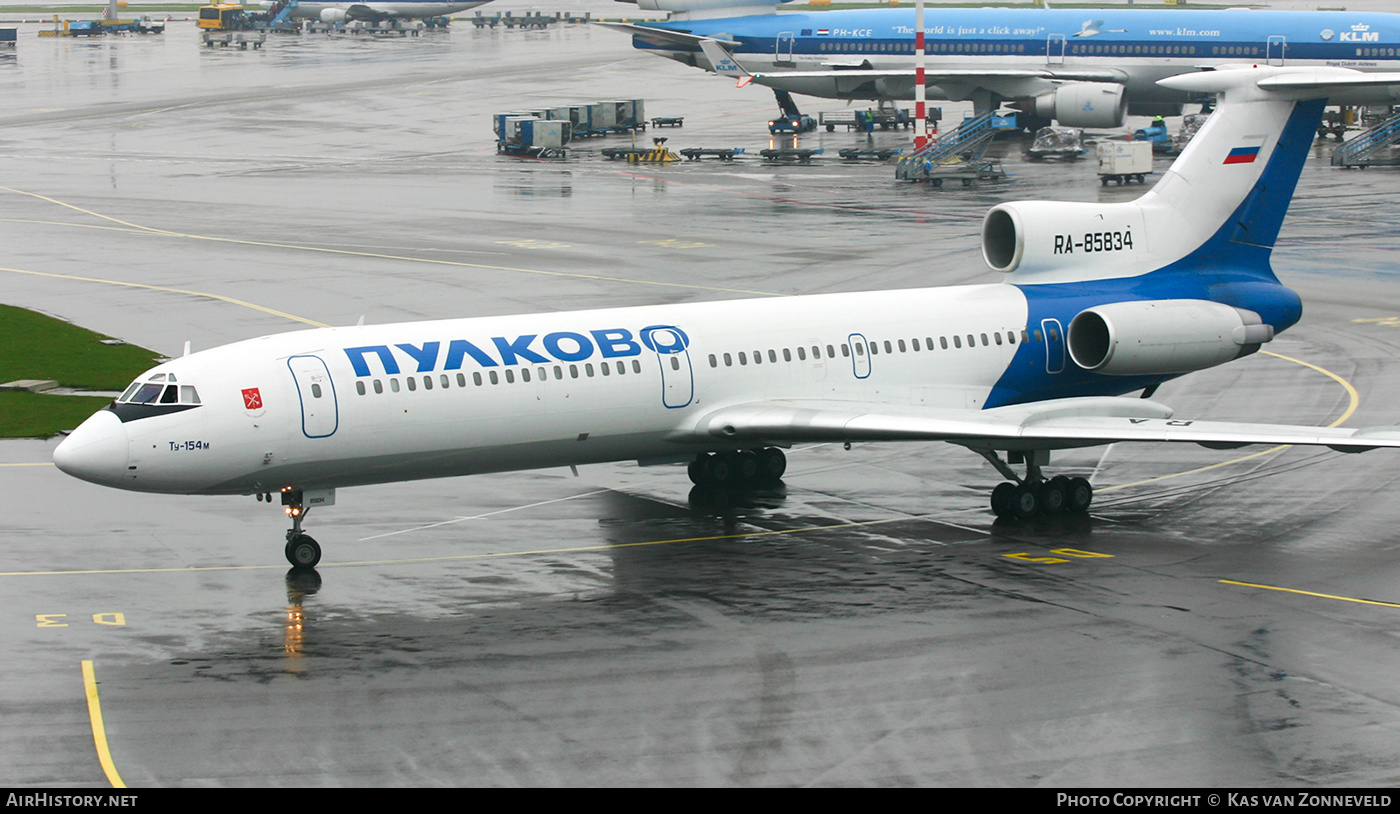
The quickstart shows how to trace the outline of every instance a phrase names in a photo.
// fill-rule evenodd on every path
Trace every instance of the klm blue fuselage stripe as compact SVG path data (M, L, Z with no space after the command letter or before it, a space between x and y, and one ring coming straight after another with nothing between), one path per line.
M1086 20L1083 10L941 9L926 13L925 39L930 56L1049 56L1119 58L1135 56L1253 58L1283 57L1289 60L1347 60L1400 61L1400 15L1377 13L1317 12L1094 10L1095 20ZM774 54L781 39L784 54L840 56L912 54L913 9L870 9L652 23L647 26L705 35L723 33L738 43L735 54ZM665 43L648 43L636 38L634 45L640 49L699 51L698 47Z

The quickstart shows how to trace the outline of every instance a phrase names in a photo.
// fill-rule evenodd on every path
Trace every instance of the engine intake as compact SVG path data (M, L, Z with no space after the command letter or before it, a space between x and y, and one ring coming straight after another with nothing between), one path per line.
M1036 115L1058 121L1063 127L1115 128L1123 125L1127 108L1127 100L1122 85L1104 82L1072 82L1035 98L1034 110Z
M1206 300L1161 300L1114 303L1090 308L1078 314L1071 322L1067 332L1067 344L1072 360L1082 368L1110 375L1160 375L1185 373L1210 367L1253 353L1274 337L1274 327L1263 323L1258 313Z

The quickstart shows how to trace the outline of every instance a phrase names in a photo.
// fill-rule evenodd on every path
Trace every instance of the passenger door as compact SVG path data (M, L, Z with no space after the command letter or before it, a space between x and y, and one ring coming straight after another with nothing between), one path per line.
M300 355L289 358L287 364L293 376L301 406L302 432L308 438L322 438L332 436L338 428L338 407L333 383L325 362L315 355Z
M793 55L795 40L793 32L785 31L777 35L775 47L775 65L790 67L795 65Z
M1042 323L1046 352L1046 373L1055 374L1062 372L1064 368L1065 348L1063 332L1060 321L1056 319L1043 319Z
M674 326L656 326L644 330L642 334L643 344L655 352L661 373L663 403L669 410L687 407L694 399L694 377L685 334Z
M854 376L858 379L867 379L871 373L871 361L868 350L869 343L863 335L856 333L849 335L848 340L850 348Z

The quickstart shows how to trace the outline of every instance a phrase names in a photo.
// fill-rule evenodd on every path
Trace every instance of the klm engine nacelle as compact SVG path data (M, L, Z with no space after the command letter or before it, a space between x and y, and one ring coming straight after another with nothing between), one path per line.
M1127 101L1122 84L1098 82L1072 82L1035 98L1034 113L1039 117L1054 119L1064 127L1115 128L1123 125L1127 108Z
M1275 334L1272 326L1264 324L1257 313L1206 300L1161 300L1113 303L1084 310L1071 321L1066 338L1071 358L1081 368L1109 375L1161 375L1187 373L1221 364L1255 352Z
M344 9L338 8L325 8L320 13L320 21L327 23L337 23L344 22L350 19L348 12Z

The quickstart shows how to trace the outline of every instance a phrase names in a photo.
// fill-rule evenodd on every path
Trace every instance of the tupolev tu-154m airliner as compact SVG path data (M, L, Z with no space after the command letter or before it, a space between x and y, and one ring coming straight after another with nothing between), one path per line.
M1067 127L1121 127L1125 114L1178 116L1196 92L1159 83L1160 79L1223 63L1251 62L1279 66L1346 67L1364 71L1400 71L1400 14L1345 11L1276 11L1241 9L1137 9L957 8L937 7L925 13L925 86L927 98L972 102L979 113L1009 101L1031 120L1055 120ZM840 99L898 100L915 98L915 11L907 6L776 14L772 0L623 0L672 14L665 22L599 23L631 34L635 48L733 78L793 93ZM1339 90L1332 104L1392 104L1400 98L1388 85ZM708 40L724 50L718 58L702 47Z
M1086 479L1045 475L1051 450L1133 441L1180 441L1222 449L1254 444L1324 445L1345 453L1400 446L1400 427L1358 429L1215 422L1180 416L1150 397L1163 381L1249 355L1301 318L1301 299L1273 275L1270 255L1329 93L1400 79L1400 74L1367 74L1348 70L1239 67L1165 79L1173 88L1221 95L1219 107L1157 185L1134 202L1009 202L991 208L982 225L982 256L1002 280L980 285L669 305L320 329L261 337L171 359L140 376L118 399L82 423L53 452L63 472L102 485L142 492L280 497L292 521L285 552L293 566L314 567L322 550L301 528L304 512L331 503L338 487L610 461L687 461L696 484L716 486L778 479L786 470L782 448L798 442L945 441L979 452L1007 479L990 493L994 512L1012 518L1089 508L1093 489Z

